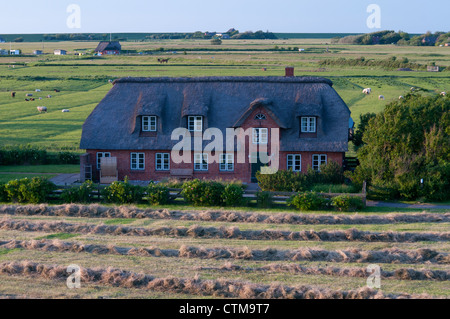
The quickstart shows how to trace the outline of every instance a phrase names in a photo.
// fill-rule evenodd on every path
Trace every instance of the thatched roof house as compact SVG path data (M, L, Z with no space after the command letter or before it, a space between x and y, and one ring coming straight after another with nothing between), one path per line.
M120 54L121 48L121 44L117 41L101 41L98 45L96 49L93 51L100 55L115 55Z
M218 128L225 134L227 128L280 128L279 148L280 152L280 169L289 168L290 158L300 162L297 170L306 171L308 166L318 168L316 155L320 155L319 162L323 162L329 159L342 163L344 154L348 149L348 126L350 115L350 110L334 89L330 80L322 78L304 77L204 77L202 78L124 78L115 81L112 89L93 111L84 123L80 147L91 154L90 163L96 163L96 153L109 153L109 156L116 156L123 161L123 170L119 169L119 176L127 176L131 179L156 179L161 176L155 158L156 153L169 153L178 140L171 140L172 131L180 127L188 128L192 121L199 121L202 132L209 128ZM148 167L140 166L142 175L130 168L130 153L142 153ZM234 174L229 175L248 181L254 173L247 162L242 167L234 165ZM208 171L213 175L219 175L220 170L212 169L212 163ZM148 130L149 118L153 121L152 130ZM167 174L178 165L171 163ZM203 147L211 142L204 141ZM297 154L293 158L288 155Z

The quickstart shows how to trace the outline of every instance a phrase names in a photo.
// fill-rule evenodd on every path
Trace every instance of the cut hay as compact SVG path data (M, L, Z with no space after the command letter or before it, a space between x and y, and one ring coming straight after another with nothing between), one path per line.
M120 236L159 236L182 237L205 238L220 238L250 240L272 240L295 241L350 241L373 242L399 242L446 241L450 241L450 232L396 232L392 231L382 232L361 231L356 229L325 231L316 231L312 230L308 231L257 230L240 230L236 227L204 227L196 225L188 227L165 227L153 228L131 227L118 225L74 224L62 222L32 222L24 220L18 220L4 219L0 221L0 229L9 230L69 233L96 234L104 234Z
M369 299L395 299L399 298L406 299L416 299L433 298L428 295L392 294L384 294L381 290L377 291L366 287L355 290L333 290L311 286L288 286L275 284L269 285L227 280L203 280L196 278L189 279L172 277L158 278L147 274L137 273L111 268L98 268L94 269L80 268L81 284L92 283L130 289L142 289L167 293L184 293L202 296L209 296L233 298L258 299ZM0 274L15 276L40 277L50 280L57 280L64 284L68 277L67 268L60 265L48 265L40 264L28 261L20 262L7 262L0 264Z
M64 252L121 255L148 257L175 257L182 258L251 260L262 261L313 261L359 263L382 263L391 264L395 263L410 264L430 263L437 264L450 264L450 256L445 253L440 253L430 249L402 250L393 248L376 251L369 251L356 249L331 251L321 249L301 248L294 250L280 250L271 248L263 249L251 249L247 247L235 248L207 248L182 245L179 249L162 249L155 247L136 248L132 247L120 247L112 245L98 245L42 239L38 240L22 241L18 240L0 241L0 248L35 250L47 252Z
M437 223L450 222L450 213L430 213L400 214L372 215L363 215L355 214L351 215L333 214L316 215L312 214L287 214L283 213L271 214L228 211L193 211L183 212L177 211L145 209L141 209L129 206L110 207L102 206L97 204L87 205L69 204L53 206L49 206L45 204L39 205L0 205L0 214L32 216L53 216L76 217L103 218L127 218L140 219L144 218L174 220L226 222L249 223L283 224L306 225L345 225L382 224L409 223Z

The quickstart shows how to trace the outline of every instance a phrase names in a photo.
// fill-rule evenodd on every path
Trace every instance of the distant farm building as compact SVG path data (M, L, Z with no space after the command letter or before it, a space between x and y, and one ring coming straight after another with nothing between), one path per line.
M34 50L33 53L35 55L42 55L43 53L43 51L41 50Z
M423 44L432 45L434 45L436 42L438 38L437 36L427 36L423 38L422 41Z
M440 72L440 67L438 66L427 66L427 71L430 72Z
M119 55L121 50L121 44L117 41L101 41L97 47L94 52L98 55Z
M56 49L58 50L54 50L54 55L67 55L67 51L66 50Z
M10 51L10 55L20 55L21 54L21 50L10 50L9 53Z

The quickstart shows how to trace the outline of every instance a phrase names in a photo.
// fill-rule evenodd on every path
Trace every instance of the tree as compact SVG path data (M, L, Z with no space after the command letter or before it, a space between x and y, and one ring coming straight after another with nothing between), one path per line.
M354 134L353 140L352 141L355 147L355 150L357 150L364 145L363 138L364 132L365 132L370 120L376 117L376 113L367 113L365 114L361 114L360 117L360 122Z
M372 192L386 199L416 199L424 196L427 200L450 200L450 135L450 98L443 96L422 96L416 93L409 93L404 99L393 102L387 105L384 111L369 120L362 138L363 145L358 151L360 166L356 169L354 179L359 181L365 179L370 183Z
M23 42L24 40L24 38L23 37L19 37L15 39L14 38L14 42Z

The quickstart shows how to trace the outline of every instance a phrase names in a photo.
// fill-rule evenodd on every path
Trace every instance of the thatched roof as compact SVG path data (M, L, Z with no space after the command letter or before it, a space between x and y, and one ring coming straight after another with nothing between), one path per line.
M120 51L121 49L121 44L117 41L101 41L98 45L94 52L112 51L116 50Z
M205 128L220 128L225 135L226 128L240 126L255 107L263 106L281 128L280 151L291 151L344 152L348 150L348 124L350 113L348 107L332 87L332 83L329 79L310 77L204 77L202 78L123 78L115 81L113 87L90 115L84 124L80 146L81 149L116 150L170 150L178 141L171 141L171 134L174 129L186 125L186 115L203 115L205 119ZM299 116L319 116L317 138L299 138L300 126ZM157 115L160 128L156 136L140 136L140 115Z

